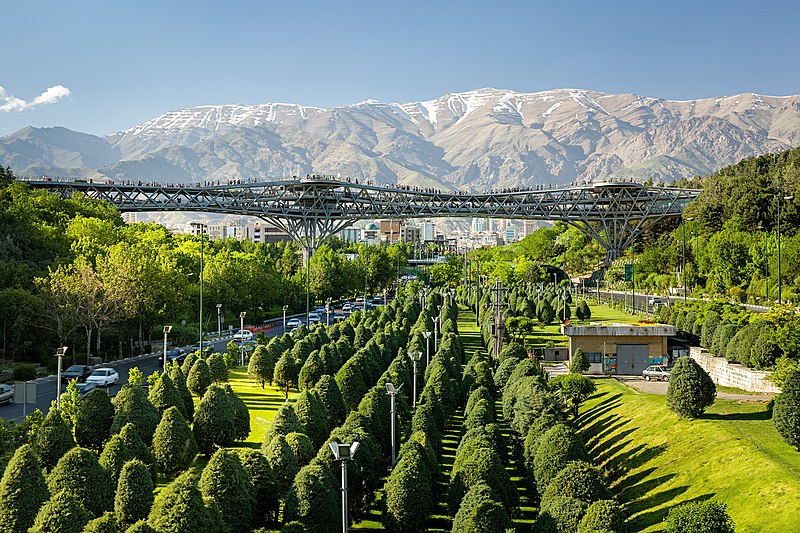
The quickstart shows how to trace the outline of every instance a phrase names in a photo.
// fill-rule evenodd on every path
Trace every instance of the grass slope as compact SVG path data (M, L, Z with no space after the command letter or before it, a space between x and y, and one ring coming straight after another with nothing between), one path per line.
M579 422L580 431L596 463L605 467L609 472L613 489L629 516L633 531L660 531L662 520L671 508L684 502L711 499L724 502L736 524L737 532L760 531L798 531L800 515L800 454L784 443L774 428L766 405L718 400L700 420L684 420L667 409L665 396L642 393L612 379L598 380L598 392L582 406Z

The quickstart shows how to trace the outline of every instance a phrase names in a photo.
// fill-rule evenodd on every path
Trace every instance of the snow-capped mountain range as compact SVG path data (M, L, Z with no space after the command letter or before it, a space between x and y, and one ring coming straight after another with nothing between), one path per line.
M292 104L232 105L204 106L172 111L115 135L99 137L62 128L25 128L0 139L0 163L21 175L50 175L174 182L239 179L271 179L311 173L333 174L388 183L471 190L591 181L611 178L664 181L707 173L750 156L783 150L800 144L800 95L781 97L746 94L688 101L673 101L630 94L611 94L574 88L528 93L486 88L413 103L384 103L371 100L347 106L326 109Z

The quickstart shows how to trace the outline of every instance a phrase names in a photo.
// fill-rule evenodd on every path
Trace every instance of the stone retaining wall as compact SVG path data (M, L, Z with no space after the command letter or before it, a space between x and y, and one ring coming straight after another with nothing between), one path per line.
M710 376L717 385L736 388L751 392L768 393L781 393L780 389L767 379L769 372L752 370L739 364L731 363L722 357L715 357L704 348L692 346L690 350L690 355Z

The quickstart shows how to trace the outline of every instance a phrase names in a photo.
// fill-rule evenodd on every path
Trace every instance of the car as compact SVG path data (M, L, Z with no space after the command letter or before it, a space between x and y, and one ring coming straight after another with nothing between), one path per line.
M286 327L288 328L286 329L299 327L302 323L302 321L298 318L291 318L286 322Z
M84 398L97 388L97 384L90 382L86 382L82 383L76 383L77 390L81 398Z
M91 367L87 365L72 365L62 372L62 379L67 381L75 379L79 382L84 382L87 377L92 373Z
M642 373L643 378L648 381L655 379L659 381L669 381L670 371L671 373L671 368L666 366L660 365L649 365Z
M186 352L181 348L172 348L167 350L167 363L176 362L181 363L185 360L186 356ZM159 357L159 365L163 366L164 362L163 353ZM199 350L199 344L198 347Z
M6 384L0 384L0 403L12 403L14 398L14 387L10 385Z
M253 333L248 330L244 329L236 332L233 337L233 341L245 341L253 339Z
M94 370L86 379L85 383L89 384L90 383L98 387L108 387L117 384L119 378L119 374L114 368L102 367Z
M342 311L346 313L349 313L353 311L353 305L349 302L345 302L342 307Z
M658 297L652 297L648 300L648 304L651 306L661 305L664 303L663 302L662 298Z
M309 313L308 318L310 323L318 323L322 320L319 314L312 312L313 313Z
M326 313L327 309L323 306L319 306L315 308L314 308L312 312L317 314L321 314Z

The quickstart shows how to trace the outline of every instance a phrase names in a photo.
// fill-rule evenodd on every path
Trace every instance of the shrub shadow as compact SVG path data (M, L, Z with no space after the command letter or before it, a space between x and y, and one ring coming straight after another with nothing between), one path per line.
M682 501L661 509L657 509L642 513L629 522L632 531L639 531L653 526L664 521L670 510L686 503L706 501L711 498L716 494L712 493L702 495L691 499Z

